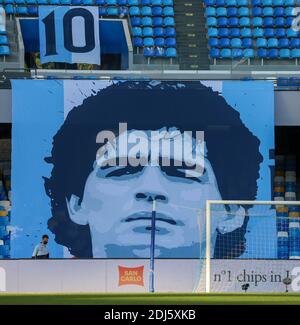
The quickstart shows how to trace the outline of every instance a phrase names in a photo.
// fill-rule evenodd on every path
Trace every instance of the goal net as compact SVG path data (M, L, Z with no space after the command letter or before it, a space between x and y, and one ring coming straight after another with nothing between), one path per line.
M300 290L300 201L207 201L206 208L206 251L198 287L198 291L215 292L295 292Z

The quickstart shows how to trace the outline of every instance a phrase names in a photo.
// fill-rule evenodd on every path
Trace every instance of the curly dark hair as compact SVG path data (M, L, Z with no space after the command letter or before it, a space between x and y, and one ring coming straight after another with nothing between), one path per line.
M53 138L53 147L50 157L45 158L46 162L53 164L51 178L44 178L46 193L51 199L52 217L48 222L48 227L55 235L55 241L67 247L71 254L79 258L93 258L89 225L77 225L69 217L66 201L73 194L82 199L86 180L93 169L95 154L99 148L95 138L100 130L112 130L115 134L120 122L127 122L128 129L147 130L157 130L165 126L176 127L182 132L186 130L193 131L199 130L204 131L208 158L213 168L221 195L223 200L255 200L257 192L257 180L259 176L259 165L262 161L262 156L259 151L260 140L250 132L240 119L240 114L226 102L220 94L205 86L199 81L163 81L159 82L149 81L118 81L85 99L82 104L74 108L70 111L63 124ZM215 249L215 257L228 257L237 257L244 252L245 234L248 217L241 228L237 229L234 238L238 238L236 243L226 240L226 235L218 233ZM234 252L228 256L229 251Z

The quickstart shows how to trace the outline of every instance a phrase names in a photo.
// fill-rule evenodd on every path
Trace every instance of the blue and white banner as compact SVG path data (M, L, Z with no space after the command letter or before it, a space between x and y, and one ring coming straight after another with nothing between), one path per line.
M80 63L95 64L100 65L100 50L98 7L59 6L39 6L39 28L40 50L40 59L42 64L50 62Z
M152 198L156 198L156 228L155 255L161 258L199 258L205 255L205 200L270 200L272 196L272 176L274 141L274 95L272 83L263 81L113 81L13 80L13 88L12 223L11 257L21 258L30 257L33 249L45 232L50 236L50 257L105 258L149 258ZM250 211L241 206L231 206L226 209L222 206L220 218L213 218L211 230L216 258L231 256L238 258L277 258L276 211Z

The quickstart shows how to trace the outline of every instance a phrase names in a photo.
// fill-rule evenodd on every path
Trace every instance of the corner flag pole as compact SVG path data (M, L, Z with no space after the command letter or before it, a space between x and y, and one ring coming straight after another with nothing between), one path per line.
M155 226L156 220L156 201L157 200L153 199L152 204L152 208L151 227L151 236L150 255L150 266L149 285L149 292L154 292L154 269L155 249L155 232L156 224Z

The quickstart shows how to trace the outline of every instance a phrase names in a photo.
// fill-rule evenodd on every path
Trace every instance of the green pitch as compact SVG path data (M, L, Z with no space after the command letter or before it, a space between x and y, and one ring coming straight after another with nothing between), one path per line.
M154 305L165 304L176 305L193 304L197 305L204 304L278 304L300 304L300 294L291 294L287 293L277 294L196 294L112 294L10 294L0 293L0 305L7 304L39 304L80 305L120 305L124 304L131 305Z

